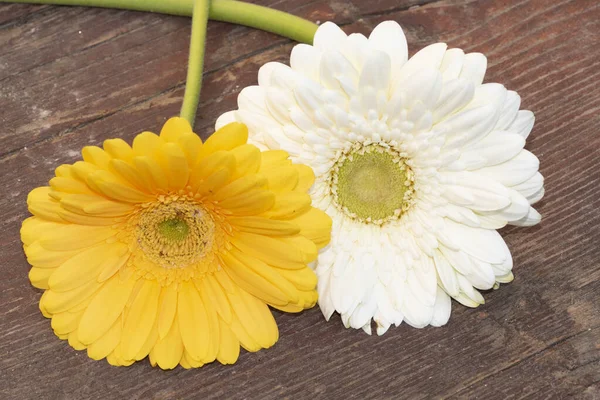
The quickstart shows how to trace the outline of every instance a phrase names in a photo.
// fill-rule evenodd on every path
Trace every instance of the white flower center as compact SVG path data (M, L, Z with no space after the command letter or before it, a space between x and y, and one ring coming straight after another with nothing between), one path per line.
M396 150L385 143L371 144L357 143L348 150L340 155L334 164L329 179L329 186L336 206L348 216L361 222L371 223L380 225L392 220L397 219L409 208L412 203L414 180L412 171Z

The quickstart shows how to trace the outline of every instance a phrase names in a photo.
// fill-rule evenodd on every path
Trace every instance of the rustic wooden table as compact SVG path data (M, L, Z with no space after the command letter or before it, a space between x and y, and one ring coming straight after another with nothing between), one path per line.
M104 9L0 4L0 207L2 211L0 253L0 399L126 399L239 398L257 399L336 398L577 398L600 399L600 45L600 3L596 0L439 0L259 0L264 4L317 21L333 20L349 31L368 32L380 21L393 18L404 27L412 54L425 45L438 41L488 55L489 69L485 81L498 81L521 94L524 108L535 111L537 122L527 146L540 157L547 195L538 207L545 219L535 228L505 229L501 232L513 251L516 281L486 295L487 304L472 310L455 304L448 326L416 330L404 324L379 337L344 329L337 315L327 324L316 307L298 316L275 313L282 337L274 348L254 354L243 352L236 366L209 365L197 370L160 371L145 361L124 369L91 360L56 338L37 308L40 292L29 285L19 234L20 222L28 215L25 200L30 189L46 183L57 165L77 161L81 147L117 136L129 140L142 129L158 129L167 117L178 113L183 93L190 27L189 18ZM235 107L239 89L254 83L259 65L272 60L287 62L293 42L271 34L213 21L209 27L205 82L196 128L204 137L210 133L216 116Z

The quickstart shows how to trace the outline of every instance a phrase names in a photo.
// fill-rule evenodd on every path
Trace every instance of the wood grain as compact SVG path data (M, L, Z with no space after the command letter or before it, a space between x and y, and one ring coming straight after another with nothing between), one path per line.
M485 80L499 82L522 95L523 107L535 111L536 125L526 147L539 156L548 194L538 206L545 219L536 228L507 228L501 232L513 252L516 280L486 295L486 305L472 310L453 303L453 314L447 327L418 330L403 325L378 338L344 329L338 316L326 324L317 308L295 316L275 312L281 338L274 348L254 354L243 353L235 366L208 365L198 370L162 372L144 361L125 369L94 361L56 338L36 307L41 293L30 286L18 233L21 221L27 216L25 197L32 188L46 183L57 165L77 161L81 147L115 137L131 140L140 130L157 130L167 117L177 114L183 93L190 19L115 10L0 4L0 177L3 239L0 243L0 399L181 399L185 398L294 399L549 398L600 399L600 170L600 91L600 5L595 0L485 0L481 1L363 0L264 0L258 2L317 21L334 20L350 32L368 32L380 21L393 18L404 26L411 52L436 41L488 55L489 67ZM292 43L287 39L233 25L210 22L205 81L196 129L206 138L219 114L235 107L236 95L244 86L255 84L258 67L269 60L287 62Z

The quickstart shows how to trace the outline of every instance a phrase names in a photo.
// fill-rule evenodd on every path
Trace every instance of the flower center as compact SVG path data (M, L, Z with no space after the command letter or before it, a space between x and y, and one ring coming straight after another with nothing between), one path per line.
M386 144L357 144L339 156L333 167L330 177L330 188L336 205L348 216L361 222L366 222L380 225L391 220L399 218L402 213L408 209L412 202L413 186L414 181L412 171L397 151Z
M189 227L185 221L177 218L172 218L174 219L169 219L162 222L157 225L158 230L161 235L168 240L173 241L181 241L185 239L189 232Z
M173 201L152 204L145 208L142 212L137 223L137 242L149 260L165 268L183 268L201 259L211 250L214 240L215 224L210 214L198 204L189 202Z

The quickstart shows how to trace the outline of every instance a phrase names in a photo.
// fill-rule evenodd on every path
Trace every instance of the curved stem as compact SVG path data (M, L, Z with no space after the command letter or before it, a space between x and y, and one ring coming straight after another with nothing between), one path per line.
M310 21L270 8L235 0L211 0L209 19L240 24L264 30L301 42L311 44L318 26ZM47 4L96 7L123 9L152 12L175 15L191 16L194 6L194 0L0 0L0 3L8 2L15 3Z
M193 9L188 68L185 91L180 115L189 122L192 127L194 126L195 118L199 100L202 79L207 26L210 7L210 0L195 0Z

